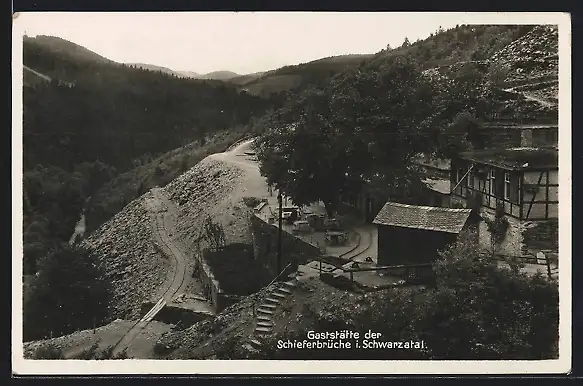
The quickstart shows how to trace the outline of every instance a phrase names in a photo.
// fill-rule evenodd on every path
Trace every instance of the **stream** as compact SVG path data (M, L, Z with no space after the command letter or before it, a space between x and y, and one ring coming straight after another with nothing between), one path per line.
M81 212L80 217L80 218L76 224L75 227L74 231L69 241L69 245L74 245L77 241L77 239L83 237L85 233L86 228L85 213L86 207L84 207ZM86 199L86 205L89 201L90 197Z

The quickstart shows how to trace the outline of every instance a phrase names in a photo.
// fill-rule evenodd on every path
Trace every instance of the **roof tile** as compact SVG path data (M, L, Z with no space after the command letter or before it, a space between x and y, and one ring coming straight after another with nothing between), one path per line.
M471 209L457 209L437 207L409 205L391 202L387 202L374 219L373 224L430 230L451 233L458 233L462 230L468 219L471 213Z

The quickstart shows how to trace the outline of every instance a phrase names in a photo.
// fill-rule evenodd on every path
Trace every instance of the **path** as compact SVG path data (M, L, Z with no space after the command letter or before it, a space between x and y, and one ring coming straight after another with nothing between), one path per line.
M23 67L24 69L29 71L42 78L45 80L50 82L51 80L51 78L28 67L23 65Z
M80 218L76 224L75 227L74 231L69 241L70 246L71 245L75 244L78 236L83 237L85 233L86 229L86 223L85 214L87 206L88 203L91 197L87 197L86 199L80 215Z
M527 91L518 91L513 88L506 88L508 89L503 89L503 91L516 94L520 94L526 98L528 100L536 102L546 107L553 107L557 104L544 99L542 99L531 94Z
M552 107L556 106L556 104L547 100L542 99L535 96L527 92L522 92L522 95L528 100L534 101L547 107Z
M247 188L251 187L252 190L259 190L263 195L268 194L266 179L260 173L258 163L255 161L253 156L246 155L245 152L251 152L254 139L250 139L242 142L222 153L216 153L209 156L209 157L237 165L238 167L242 168L246 175L245 184Z
M162 251L172 259L172 274L169 278L166 283L167 288L152 308L136 323L131 328L120 340L115 346L113 353L115 355L127 349L133 341L164 306L172 301L173 297L182 289L187 285L186 262L186 258L184 254L175 244L169 235L169 226L171 214L169 210L169 206L173 205L171 201L165 197L163 191L159 188L154 188L152 191L154 198L147 202L148 207L155 214L154 221L154 236L157 240L158 244Z
M85 215L86 214L82 213L80 218L75 227L74 232L71 237L69 241L70 246L71 245L75 244L76 241L78 237L82 237L84 235L86 227L85 219Z

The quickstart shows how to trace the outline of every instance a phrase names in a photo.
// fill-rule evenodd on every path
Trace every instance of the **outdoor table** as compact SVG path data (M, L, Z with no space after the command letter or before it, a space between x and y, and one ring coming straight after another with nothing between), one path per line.
M333 245L344 245L347 241L348 237L347 236L347 232L343 231L326 231L325 235L325 239L328 244Z
M309 225L308 221L302 220L298 221L295 221L294 224L294 231L299 232L310 232L311 230L310 223Z

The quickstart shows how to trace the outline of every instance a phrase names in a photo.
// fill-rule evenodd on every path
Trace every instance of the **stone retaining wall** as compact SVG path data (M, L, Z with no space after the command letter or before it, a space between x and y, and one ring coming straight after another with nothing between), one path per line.
M253 242L254 257L262 262L269 270L274 278L278 275L277 268L278 227L275 225L270 225L257 215L253 215L250 220ZM281 251L282 253L280 267L282 269L291 263L290 271L296 270L299 264L304 264L318 257L321 253L318 248L289 233L285 230L282 230L282 242Z

